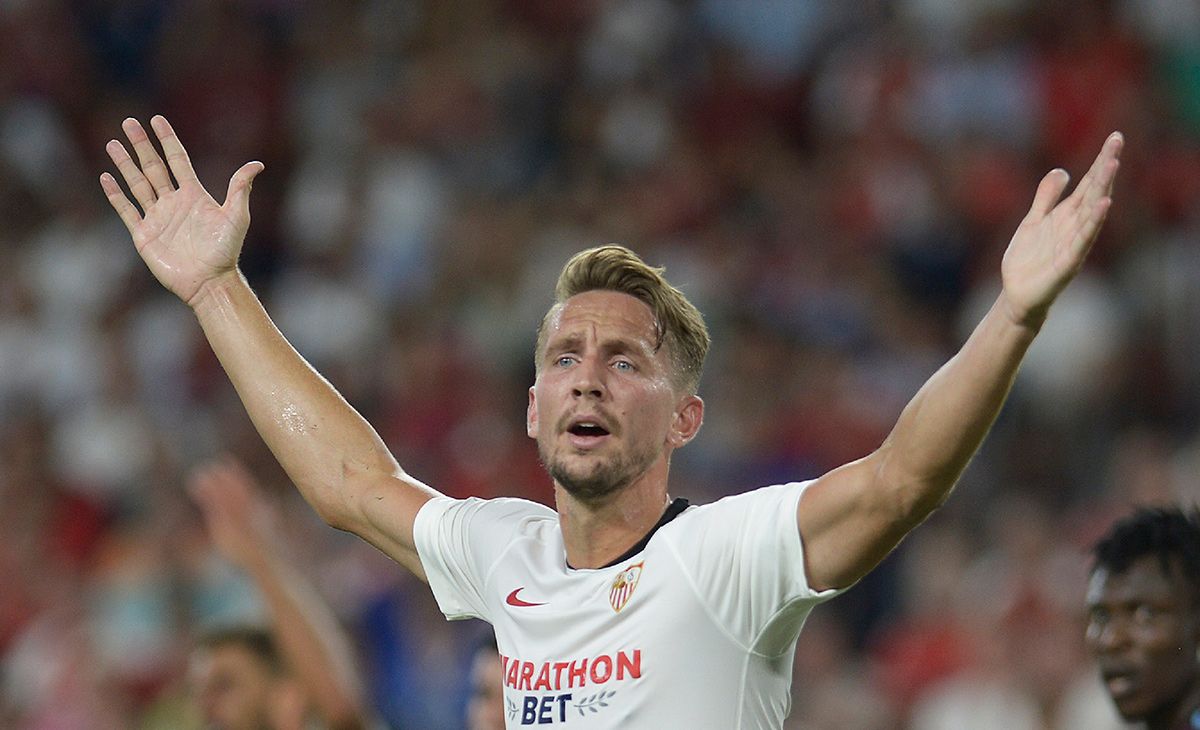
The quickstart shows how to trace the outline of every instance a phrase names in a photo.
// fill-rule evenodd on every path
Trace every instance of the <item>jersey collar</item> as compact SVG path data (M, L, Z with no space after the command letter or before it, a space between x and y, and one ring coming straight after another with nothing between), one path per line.
M607 564L601 567L601 569L613 567L626 561L643 550L657 530L671 521L688 508L689 504L688 500L684 498L675 498L667 507L657 523L636 543L630 549Z

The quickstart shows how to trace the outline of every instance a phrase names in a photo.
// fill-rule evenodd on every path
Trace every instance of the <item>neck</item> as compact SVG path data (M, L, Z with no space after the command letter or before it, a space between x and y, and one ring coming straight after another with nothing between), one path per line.
M605 566L627 551L647 534L662 516L669 502L664 474L661 480L644 479L624 487L603 503L595 504L582 502L574 497L559 485L555 485L556 504L565 546L567 563L573 568L597 568Z

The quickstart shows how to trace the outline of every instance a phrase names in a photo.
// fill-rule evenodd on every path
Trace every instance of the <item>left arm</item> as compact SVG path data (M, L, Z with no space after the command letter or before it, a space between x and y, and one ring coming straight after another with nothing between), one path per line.
M798 510L798 525L805 547L805 565L810 585L816 589L844 587L860 579L889 553L906 534L945 500L1000 412L1025 353L1045 319L1052 302L1079 270L1111 206L1111 192L1123 139L1118 132L1108 138L1093 165L1071 195L1059 202L1070 178L1063 170L1053 170L1041 181L1032 205L1006 250L1002 265L1003 291L959 352L930 378L907 405L884 443L874 453L823 475L806 491Z
M301 687L306 700L329 728L355 730L369 726L369 715L362 682L356 671L351 641L334 614L298 567L286 555L288 551L279 532L279 516L248 472L237 462L229 458L203 466L192 474L189 488L203 515L208 534L221 553L250 576L263 598L270 617L270 630L289 671Z

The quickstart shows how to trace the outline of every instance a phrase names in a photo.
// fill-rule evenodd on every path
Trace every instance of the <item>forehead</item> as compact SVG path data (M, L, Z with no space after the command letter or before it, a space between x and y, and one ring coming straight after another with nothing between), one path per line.
M1157 555L1147 555L1134 560L1125 571L1114 573L1103 567L1094 571L1089 582L1087 598L1088 604L1140 601L1167 602L1174 600L1185 601L1189 587L1188 583L1180 573L1178 565L1173 561L1169 572L1165 573Z
M598 290L580 293L566 300L551 317L548 323L548 341L552 342L561 338L594 335L601 339L617 338L643 341L652 348L658 340L658 330L653 312L647 304L630 295L613 291Z

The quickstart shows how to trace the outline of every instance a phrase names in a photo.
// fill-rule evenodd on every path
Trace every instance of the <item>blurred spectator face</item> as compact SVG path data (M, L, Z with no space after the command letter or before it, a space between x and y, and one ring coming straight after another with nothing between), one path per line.
M1200 609L1179 564L1173 561L1166 572L1156 555L1147 555L1133 562L1125 572L1113 573L1102 567L1093 572L1087 595L1088 620L1086 634L1087 646L1097 661L1104 683L1120 714L1127 720L1149 720L1168 721L1185 708L1181 705L1200 691Z
M505 712L502 686L503 682L502 664L498 653L490 647L483 647L476 652L471 669L472 694L468 706L468 730L505 730Z
M269 727L270 705L277 680L267 663L247 647L232 642L202 649L194 657L192 669L194 697L204 721L204 727L210 730L261 730Z

